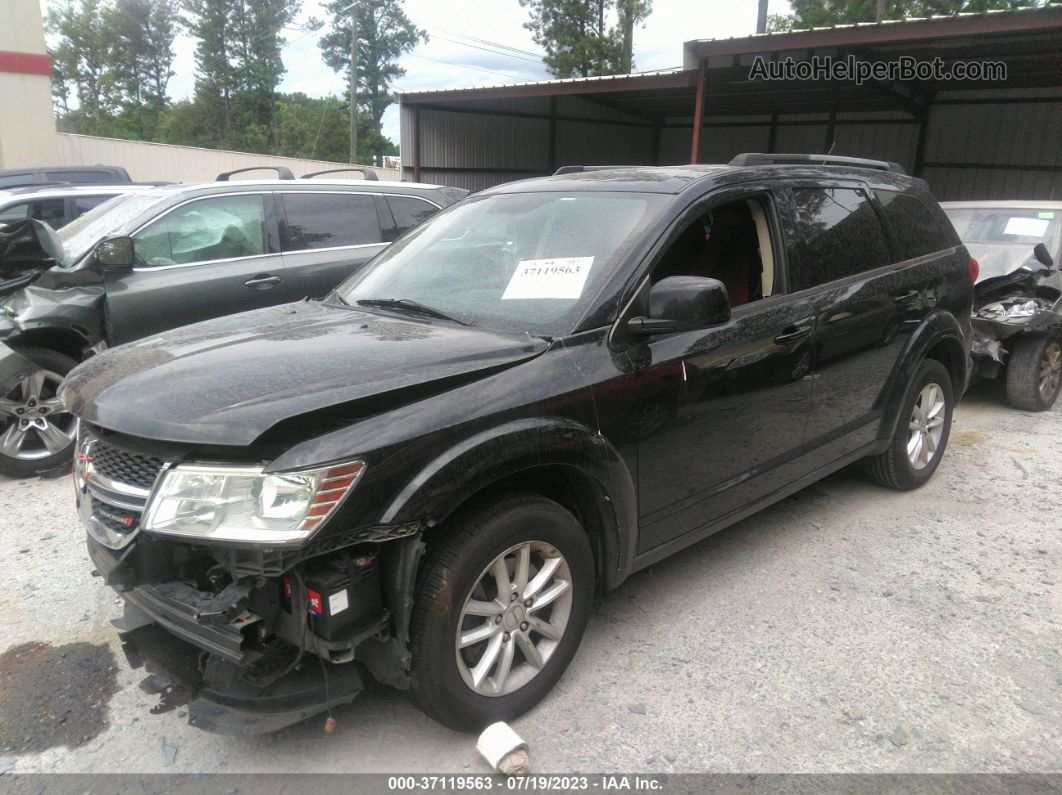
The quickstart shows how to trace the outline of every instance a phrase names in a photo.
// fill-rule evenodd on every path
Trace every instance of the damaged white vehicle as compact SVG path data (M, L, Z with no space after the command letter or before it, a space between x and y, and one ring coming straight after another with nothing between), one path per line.
M980 268L975 290L973 359L977 378L1005 377L1008 400L1018 409L1044 412L1055 404L1062 386L1062 273L1058 272L1062 256L1062 202L1015 201L945 202L942 206Z

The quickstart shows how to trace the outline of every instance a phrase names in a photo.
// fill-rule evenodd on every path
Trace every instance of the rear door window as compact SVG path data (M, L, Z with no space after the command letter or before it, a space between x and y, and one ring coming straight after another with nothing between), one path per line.
M392 212L397 230L397 234L401 234L430 217L439 211L438 207L424 200L415 197L399 196L387 196L386 200Z
M861 188L839 187L809 187L799 186L792 189L793 209L788 243L790 291L795 292L842 279L889 264L890 259L885 237L869 196Z
M373 195L306 192L302 193L284 193L282 199L286 220L282 234L282 247L285 252L380 243L384 240Z
M146 227L134 237L134 254L137 265L156 266L193 263L266 254L265 214L262 195L237 195L216 197L194 201L179 207Z

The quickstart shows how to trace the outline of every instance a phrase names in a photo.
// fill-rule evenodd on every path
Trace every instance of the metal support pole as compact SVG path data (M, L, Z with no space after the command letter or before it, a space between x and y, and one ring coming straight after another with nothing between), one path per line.
M413 112L413 182L421 182L421 158L420 135L420 107L414 107Z
M357 2L350 5L351 26L349 85L350 158L351 165L359 162L357 158L357 64L358 52L357 41L358 37Z
M690 164L699 164L699 157L701 128L703 123L705 68L704 60L700 59L698 63L698 70L696 96L693 122Z

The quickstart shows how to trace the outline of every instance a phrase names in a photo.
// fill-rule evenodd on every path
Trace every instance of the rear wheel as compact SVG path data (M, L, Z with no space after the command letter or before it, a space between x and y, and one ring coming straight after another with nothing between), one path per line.
M538 703L561 677L578 647L590 613L594 574L590 544L583 528L567 510L550 500L530 494L508 497L454 519L453 530L432 550L420 577L411 630L412 672L410 693L428 715L457 730L478 731L494 721L513 719Z
M917 488L929 480L939 464L948 440L954 403L951 377L944 365L934 360L926 360L921 364L912 381L904 400L894 436L885 452L867 460L867 470L877 482L896 489L907 490Z
M1045 411L1050 409L1057 400L1062 384L1062 343L1058 338L1042 336L1024 336L1017 338L1011 347L1006 366L1006 384L1008 400L1016 408L1031 411Z
M66 375L77 363L74 359L52 350L40 348L23 348L20 353L40 368L26 376L0 386L0 473L12 477L26 477L55 468L71 460L76 432L76 418L65 410L57 396L58 389Z

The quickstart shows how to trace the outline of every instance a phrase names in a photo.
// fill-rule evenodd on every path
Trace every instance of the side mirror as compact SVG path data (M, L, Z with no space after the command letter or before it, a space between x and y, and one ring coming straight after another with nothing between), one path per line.
M685 276L674 276L663 279L651 287L649 298L649 317L632 317L627 326L634 337L641 337L700 329L722 324L730 320L729 300L726 288L720 281L712 278Z
M1049 268L1054 266L1054 261L1046 247L1043 243L1038 243L1034 248L1033 255L1037 261Z
M97 247L96 252L97 260L102 267L113 269L131 267L134 263L133 240L129 237L117 237L103 240Z

